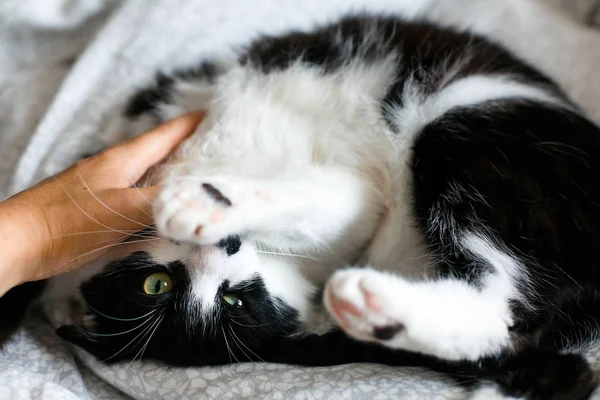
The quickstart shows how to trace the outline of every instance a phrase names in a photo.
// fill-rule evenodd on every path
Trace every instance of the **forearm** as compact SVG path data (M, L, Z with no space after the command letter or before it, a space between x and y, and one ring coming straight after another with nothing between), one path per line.
M0 202L0 296L4 294L13 287L25 282L31 274L31 270L37 267L39 251L38 249L39 237L38 231L34 225L40 222L32 221L32 214L28 207L25 205L13 200L9 200L5 202Z

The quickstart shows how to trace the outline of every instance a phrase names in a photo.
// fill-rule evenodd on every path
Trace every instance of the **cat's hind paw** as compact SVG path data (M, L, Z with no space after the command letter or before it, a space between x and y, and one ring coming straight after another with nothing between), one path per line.
M387 347L423 353L442 358L457 360L465 359L476 360L483 356L496 353L509 345L510 316L504 310L504 305L491 296L487 297L462 280L410 281L402 277L366 268L352 268L336 272L330 279L325 290L324 299L327 309L346 333L356 339L377 342Z
M342 329L351 336L361 340L385 342L391 340L403 332L406 328L403 322L392 315L394 311L393 306L394 300L387 298L393 293L387 293L389 277L379 272L369 269L353 269L338 271L328 282L325 292L325 304L330 313L337 321Z

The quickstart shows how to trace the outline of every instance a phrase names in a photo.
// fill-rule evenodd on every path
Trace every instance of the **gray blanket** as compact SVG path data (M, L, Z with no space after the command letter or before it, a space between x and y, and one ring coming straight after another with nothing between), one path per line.
M505 0L501 9L497 0L305 0L164 0L119 2L106 0L0 0L0 199L29 186L45 176L57 172L82 156L123 138L126 133L111 129L111 120L131 93L151 79L155 71L184 66L215 54L221 54L263 33L276 33L295 27L306 27L356 8L425 16L452 25L469 26L506 44L521 56L538 65L563 84L569 93L596 121L600 122L600 33L585 27L566 15L530 0ZM20 332L0 355L0 399L168 399L173 398L338 399L462 399L469 396L436 374L417 369L360 364L321 368L302 368L282 365L240 364L214 368L171 368L149 362L104 367L85 353L69 346L54 335L52 324L34 307ZM579 8L570 10L572 16L594 18L588 5L597 0L581 0Z

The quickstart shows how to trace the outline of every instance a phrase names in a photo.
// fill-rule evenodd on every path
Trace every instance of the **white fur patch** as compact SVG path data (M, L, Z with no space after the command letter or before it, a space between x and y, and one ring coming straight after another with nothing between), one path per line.
M483 235L472 233L467 233L463 235L461 242L465 250L476 256L484 262L493 267L494 271L485 278L482 291L488 295L503 301L511 300L525 300L525 294L518 289L527 289L529 285L527 271L519 260L514 256L502 250L487 237ZM517 289L517 281L519 285Z
M457 108L477 105L488 101L513 98L547 103L564 108L569 107L561 101L540 88L515 81L508 75L473 75L453 82L434 94L427 96L421 93L420 85L408 83L404 90L402 98L402 106L393 108L389 113L394 116L393 120L400 133L411 136L417 134L425 126L451 110Z

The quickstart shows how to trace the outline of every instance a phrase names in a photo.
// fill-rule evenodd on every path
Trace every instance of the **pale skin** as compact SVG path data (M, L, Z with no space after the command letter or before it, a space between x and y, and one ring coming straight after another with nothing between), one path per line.
M205 115L201 112L186 115L168 122L147 133L79 162L65 171L13 196L0 204L0 296L21 283L43 279L74 270L82 266L105 253L113 243L118 243L152 223L152 202L162 188L158 186L141 188L133 187L133 183L139 180L149 168L164 159L180 142L191 134Z

